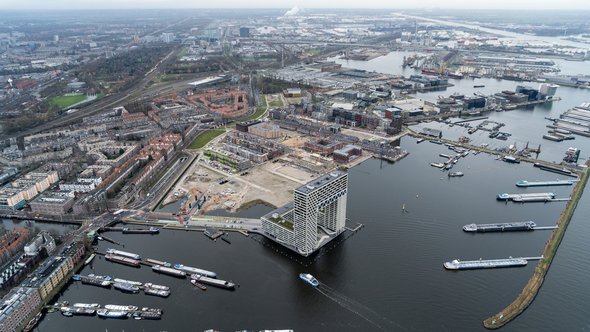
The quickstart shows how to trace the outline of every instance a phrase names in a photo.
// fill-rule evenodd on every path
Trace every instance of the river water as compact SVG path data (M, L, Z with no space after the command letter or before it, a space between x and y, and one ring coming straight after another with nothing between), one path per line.
M38 327L39 331L200 331L213 327L222 331L292 328L299 331L483 331L482 320L502 309L513 300L532 275L536 262L520 268L453 272L444 270L442 263L452 259L499 258L540 255L551 231L542 231L489 234L467 234L460 229L464 224L532 220L541 226L553 226L566 202L517 204L498 202L494 197L501 192L554 192L557 197L568 197L572 187L518 189L513 184L519 180L544 180L560 178L557 174L545 172L524 163L518 165L504 163L484 154L462 158L453 170L466 173L463 178L450 178L429 163L442 160L440 153L451 154L446 147L425 142L418 145L411 137L402 138L401 146L411 154L396 164L371 159L349 170L348 219L366 225L359 232L335 246L331 245L321 257L303 264L264 239L230 234L231 245L221 241L213 242L200 233L166 230L157 235L127 235L112 233L107 236L125 244L124 249L148 257L216 271L220 278L237 282L241 286L234 292L211 288L204 292L194 288L188 281L153 273L148 267L136 269L97 259L80 272L106 274L122 278L172 286L172 295L167 299L121 293L117 291L76 284L69 285L55 300L108 304L128 304L164 308L162 321L104 320L93 317L65 317L58 313L47 314ZM571 331L588 329L586 305L590 302L590 264L588 260L590 225L585 218L590 212L590 196L586 192L581 201L543 286L532 306L506 327L504 331ZM494 113L516 137L538 143L545 124L541 119L548 114L557 114L590 98L588 91L560 88L558 93L564 100L553 105L521 111ZM560 159L566 148L543 141L543 155ZM296 275L310 271L323 285L315 289L301 282ZM496 88L513 87L517 83L489 80L484 83L494 93ZM590 150L589 138L577 138L573 143L582 148L585 157ZM455 135L454 128L445 128L445 136ZM436 98L435 93L421 94L422 98ZM102 251L111 246L100 242L98 250ZM474 84L465 80L465 89ZM251 214L261 207L243 213Z

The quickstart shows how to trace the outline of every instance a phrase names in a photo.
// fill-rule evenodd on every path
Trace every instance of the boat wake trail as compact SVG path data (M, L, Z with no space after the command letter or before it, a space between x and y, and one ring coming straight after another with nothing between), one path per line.
M357 315L381 330L386 331L392 331L407 330L402 326L384 317L365 305L342 294L324 284L320 284L316 289L325 296L342 307Z

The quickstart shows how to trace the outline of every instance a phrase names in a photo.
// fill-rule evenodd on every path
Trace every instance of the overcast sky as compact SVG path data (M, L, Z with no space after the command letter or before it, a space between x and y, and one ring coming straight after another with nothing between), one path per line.
M438 8L493 9L583 9L590 10L590 0L402 0L279 0L217 0L213 1L197 0L0 0L0 9L112 9L185 8L290 8L296 6L300 8Z

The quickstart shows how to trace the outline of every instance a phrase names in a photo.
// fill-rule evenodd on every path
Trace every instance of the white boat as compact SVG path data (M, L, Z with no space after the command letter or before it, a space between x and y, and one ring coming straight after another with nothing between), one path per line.
M85 260L84 265L87 265L92 262L93 259L95 258L96 254L92 253L94 254L92 254Z
M138 310L138 308L137 306L129 305L115 305L109 304L104 306L105 309L119 311L133 311Z
M113 249L107 249L106 253L109 254L114 255L121 256L137 260L141 260L141 256L137 254L119 250Z
M96 312L99 317L110 318L127 318L129 315L127 311L112 310L106 309L100 309L96 310Z
M300 279L314 287L320 286L319 285L319 281L309 273L303 273L299 274Z
M71 306L79 308L93 308L95 309L100 308L100 304L94 303L90 304L84 303L75 303Z
M144 286L146 288L154 289L159 290L170 290L170 287L162 285L159 285L151 283L145 283Z
M116 278L115 277L114 282L120 283L124 283L133 285L138 286L142 286L143 284L143 283L136 281L127 280L118 278Z
M147 295L151 295L163 297L166 297L170 295L170 291L168 290L163 290L151 288L146 288L145 287L144 292Z
M215 272L183 265L184 264L175 264L174 267L175 269L191 274L196 274L212 278L216 278L217 276Z

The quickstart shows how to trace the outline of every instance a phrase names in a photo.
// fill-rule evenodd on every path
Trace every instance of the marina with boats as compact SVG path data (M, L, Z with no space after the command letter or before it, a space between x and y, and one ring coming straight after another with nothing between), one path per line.
M161 319L163 312L160 308L139 307L134 305L120 305L108 304L103 307L99 304L75 303L70 306L68 302L64 300L64 302L53 304L55 305L46 306L47 312L61 312L62 315L67 317L78 316L95 316L106 319L123 319L132 318L136 320L140 320L144 319L151 320L156 320Z
M102 276L91 274L87 276L76 274L71 279L75 281L79 281L83 284L93 285L105 288L113 288L123 292L136 294L143 290L146 295L151 295L163 297L168 297L170 294L170 287L151 283L145 283L117 278L113 278L109 276Z

